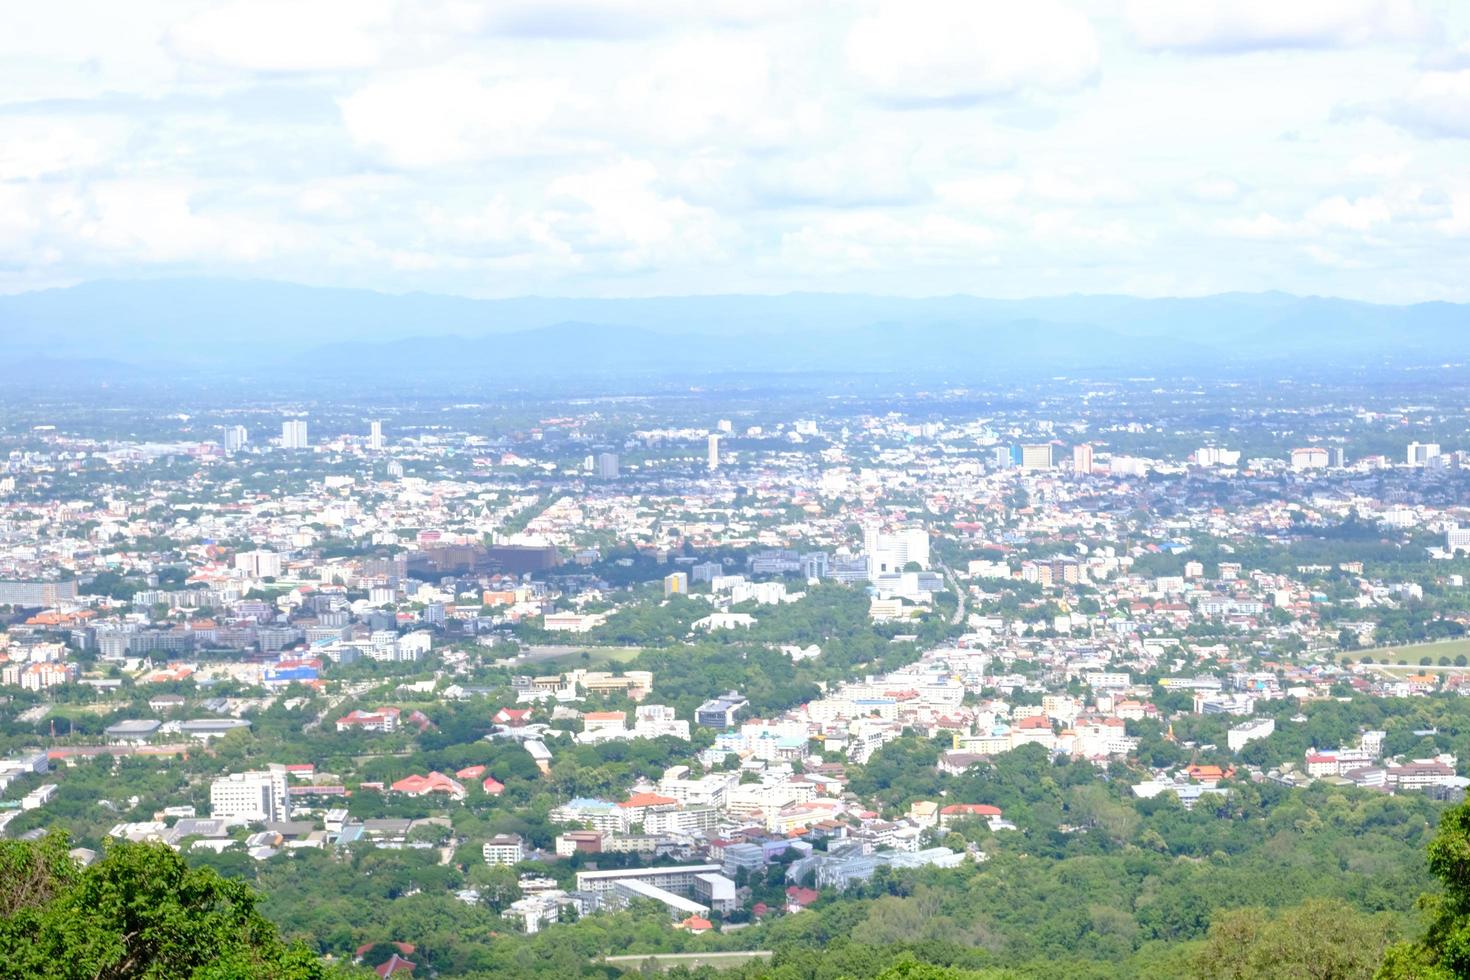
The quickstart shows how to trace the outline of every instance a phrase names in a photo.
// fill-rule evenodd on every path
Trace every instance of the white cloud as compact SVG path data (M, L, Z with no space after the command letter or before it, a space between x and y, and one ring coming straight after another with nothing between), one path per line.
M1386 203L1379 197L1366 197L1350 200L1342 196L1337 196L1321 201L1308 212L1307 219L1319 227L1342 229L1366 233L1377 225L1389 222L1392 216Z
M854 268L873 270L918 263L956 266L993 263L998 234L986 226L933 212L907 221L882 212L856 211L823 216L782 235L779 253L784 264L793 270L812 275L842 274Z
M1221 221L1218 225L1219 229L1229 236L1247 239L1266 240L1294 238L1306 233L1306 229L1299 225L1284 221L1270 213L1262 211L1250 218L1232 218Z
M680 264L700 254L713 254L719 250L720 228L715 212L688 204L680 198L663 195L656 189L657 169L646 162L625 159L601 168L555 178L546 188L544 207L537 219L551 235L577 253L601 253L616 267L640 267L657 258Z
M229 68L268 72L326 71L370 68L381 62L393 11L390 0L236 0L203 10L177 25L167 35L170 47L186 60Z
M126 141L129 126L121 120L101 120L56 116L17 116L3 120L4 138L0 140L0 180L31 179L55 175L75 176L113 160Z
M1100 63L1099 45L1090 22L1083 14L1054 0L950 2L946 0L889 0L858 20L846 38L845 55L850 72L873 97L894 104L962 104L1028 90L1069 93L1096 79Z
M586 120L591 129L606 129L666 144L738 142L744 145L778 146L791 137L789 114L795 107L776 101L772 77L772 59L766 45L756 38L701 35L672 42L614 84L611 103Z
M1147 49L1221 53L1235 53L1265 49L1331 48L1421 37L1431 28L1431 20L1416 0L1127 0L1124 16L1138 43Z
M390 74L359 89L340 100L343 120L351 137L361 145L381 154L390 164L411 168L428 168L526 154L545 147L548 141L543 128L553 115L564 88L559 82L528 77L496 78L474 65L449 65Z
M1189 184L1186 189L1188 196L1199 202L1215 204L1232 202L1241 195L1242 189L1237 181L1228 177L1217 175L1211 175L1196 179Z
M1455 71L1433 71L1423 73L1401 97L1377 108L1377 115L1413 133L1434 138L1470 138L1470 69Z
M1349 161L1346 170L1350 175L1372 177L1396 177L1403 173L1413 159L1409 153L1365 153L1354 157Z

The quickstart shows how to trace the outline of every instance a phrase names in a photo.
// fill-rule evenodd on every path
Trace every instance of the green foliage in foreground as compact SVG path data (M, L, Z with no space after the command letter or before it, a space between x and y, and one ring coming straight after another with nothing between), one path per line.
M66 836L55 833L35 842L0 842L0 977L53 978L193 978L207 980L248 977L275 980L313 980L334 975L307 947L282 943L275 926L256 910L256 894L244 883L223 878L211 869L191 869L166 845L114 843L100 860L84 870L69 856Z
M676 968L672 976L760 980L1014 980L1044 977L1195 977L1247 980L1318 978L1325 980L1441 980L1470 974L1470 803L1447 810L1428 849L1428 867L1442 888L1420 900L1429 926L1417 940L1402 940L1405 921L1391 912L1366 912L1338 898L1313 898L1280 909L1251 905L1214 911L1203 939L1150 942L1111 962L1087 958L1083 936L1073 948L1051 945L1050 956L1001 963L983 948L994 943L985 923L969 919L963 883L979 884L974 875L934 874L884 881L861 897L830 897L811 912L789 917L756 934L778 950L774 959L728 970ZM0 977L81 978L264 978L292 980L346 976L345 968L328 967L303 945L287 945L257 909L254 890L206 868L193 868L164 846L117 843L94 865L80 869L68 853L65 835L54 834L35 842L0 842ZM666 945L673 935L660 915L641 911L603 916L548 931L530 943L492 932L481 939L488 956L482 976L610 976L614 971L596 960L606 950L584 926L611 926L626 932L618 946ZM1035 910L1034 928L1047 930L1066 903ZM1076 891L1076 874L1052 867L1060 887ZM695 944L677 941L677 947L731 945L740 933ZM1012 877L1024 863L1044 863L1032 857L1011 865Z

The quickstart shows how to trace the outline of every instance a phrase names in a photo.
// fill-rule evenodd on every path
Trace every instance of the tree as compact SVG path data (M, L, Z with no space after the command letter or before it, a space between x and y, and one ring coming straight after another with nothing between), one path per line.
M471 867L468 878L471 884L480 891L482 900L495 911L502 911L515 901L521 897L518 876L512 867L505 865L482 865Z
M1273 978L1300 978L1314 980L1370 980L1394 935L1391 915L1367 915L1336 899L1313 899L1272 917L1262 908L1237 909L1214 915L1204 947L1194 960L1198 976L1228 980L1269 980Z
M1383 980L1433 980L1470 975L1470 801L1447 810L1442 817L1439 829L1427 848L1429 870L1441 883L1443 892L1421 896L1420 905L1430 916L1430 923L1422 942L1400 944L1390 950L1378 975Z
M55 832L36 842L0 842L0 893L5 914L0 920L0 976L51 978L144 978L189 977L208 980L242 977L305 980L332 975L306 946L284 944L273 925L256 910L258 896L244 883L223 878L211 868L192 869L164 844L113 843L97 863L79 870L67 853L68 839Z

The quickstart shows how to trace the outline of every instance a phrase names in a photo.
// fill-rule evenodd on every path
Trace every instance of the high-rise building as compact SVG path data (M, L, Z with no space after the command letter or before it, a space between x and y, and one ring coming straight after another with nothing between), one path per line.
M283 449L304 449L309 447L307 421L298 419L292 419L282 422L282 428L281 445Z
M1053 466L1053 446L1050 442L1041 444L1030 444L1021 446L1021 468L1025 470L1050 470Z
M1290 466L1292 470L1297 471L1326 468L1328 464L1328 454L1326 448L1312 447L1292 449L1290 457Z
M664 578L664 596L668 597L676 594L687 595L689 588L687 572L674 572Z
M1218 466L1231 467L1238 465L1241 453L1217 447L1202 447L1196 451L1195 458L1196 465L1203 467L1214 467Z
M246 444L248 440L248 433L246 427L239 425L227 427L224 432L224 448L226 452L231 453L241 450Z
M1420 443L1416 441L1408 444L1406 456L1407 465L1415 467L1425 466L1440 455L1440 445L1435 443Z
M733 425L731 420L725 419L718 420L717 427L718 431L722 433L731 433L733 430Z
M890 532L880 530L877 526L871 525L864 528L864 556L867 560L870 579L882 575L902 572L909 563L915 563L922 569L927 569L929 564L929 535L923 527L905 527Z
M230 774L212 781L210 793L211 816L240 822L281 821L289 820L289 791L285 766L272 764L267 771L255 771Z
M617 479L620 474L620 462L619 457L616 453L604 452L597 457L596 464L596 472L598 477L602 479Z
M234 567L253 578L280 577L282 568L280 554L262 550L253 550L237 553L234 558Z
M1093 470L1093 452L1091 444L1079 444L1073 448L1073 471L1078 474L1091 474Z
M713 470L718 468L720 460L720 452L719 448L720 436L718 433L711 433L708 437L708 469Z
M381 421L374 420L370 422L370 430L368 440L368 448L372 451L382 451L384 447L384 441Z

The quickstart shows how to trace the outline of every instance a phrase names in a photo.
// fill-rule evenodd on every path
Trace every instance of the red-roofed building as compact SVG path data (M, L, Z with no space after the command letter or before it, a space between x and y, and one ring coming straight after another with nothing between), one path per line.
M398 953L393 953L387 961L375 968L375 971L379 977L385 978L397 976L409 976L415 970L416 964L401 957Z
M695 915L693 915L676 924L676 928L686 930L692 934L697 935L710 931L714 926L708 919Z
M530 721L532 709L501 708L490 718L494 724L510 727L522 727Z
M437 771L424 776L411 775L392 784L390 790L413 796L421 796L433 793L444 793L456 800L463 800L467 794L464 785Z
M786 893L788 910L795 911L806 907L817 901L820 897L820 893L816 890L797 886L787 886Z
M505 788L504 784L495 779L493 776L487 776L482 783L482 787L485 793L490 795L497 796L504 792Z
M982 804L968 804L962 803L947 805L939 810L939 825L941 829L947 829L952 821L963 819L972 818L987 820L993 827L1003 818L1001 809L992 805Z
M389 706L370 711L355 709L336 721L336 731L344 732L354 728L364 731L390 733L397 729L401 712L398 708Z

